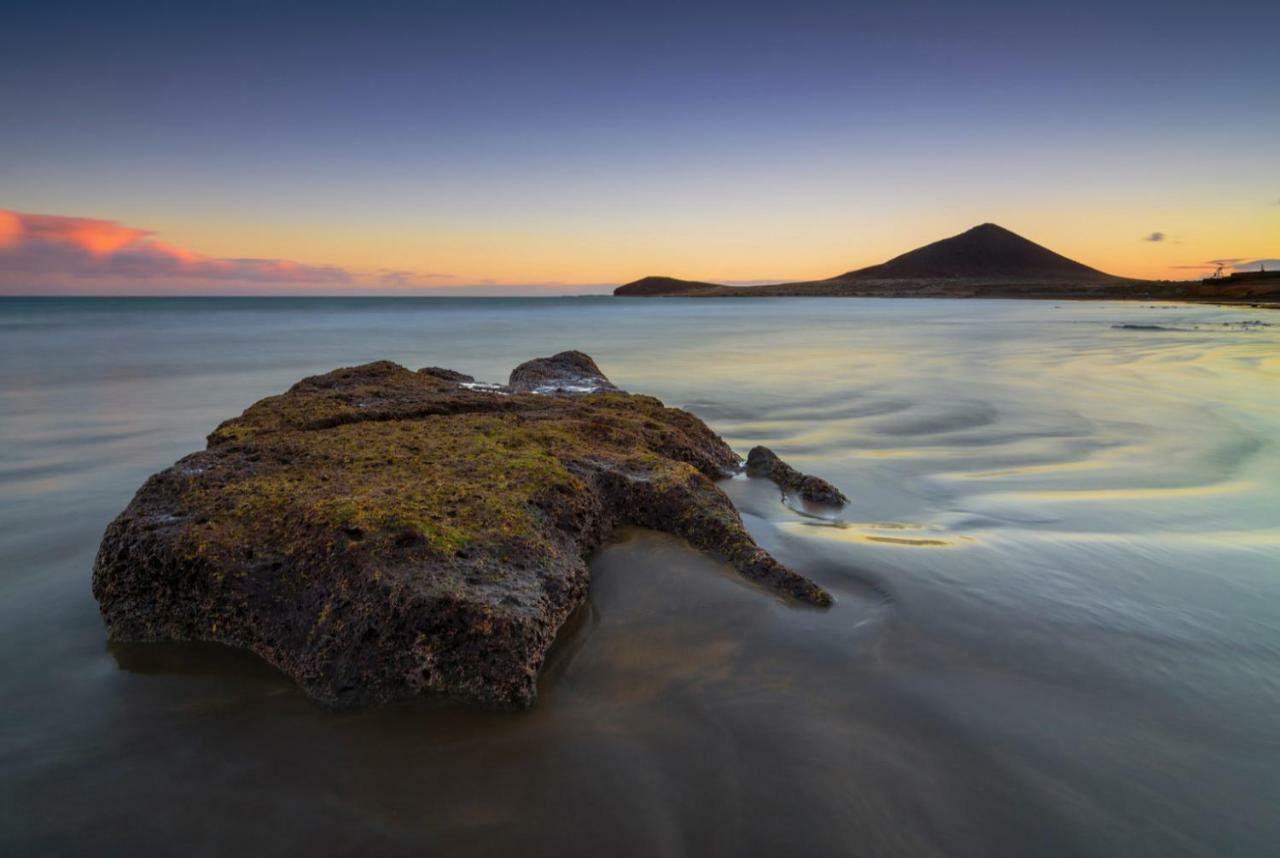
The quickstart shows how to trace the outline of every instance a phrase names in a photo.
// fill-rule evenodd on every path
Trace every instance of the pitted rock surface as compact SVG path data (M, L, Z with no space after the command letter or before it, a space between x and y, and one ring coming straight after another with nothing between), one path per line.
M832 602L828 592L759 549L715 480L737 469L740 459L697 417L651 398L614 389L588 356L573 352L524 364L512 373L510 388L471 386L466 375L436 368L415 372L387 361L347 368L302 380L284 394L263 399L210 434L207 447L149 479L107 531L94 564L93 587L111 642L207 640L251 650L293 678L313 699L346 707L432 693L503 707L526 707L535 701L537 676L558 629L586 596L589 574L586 558L620 525L636 525L671 532L731 563L743 576L794 600L821 606ZM598 392L546 395L555 385L588 378L599 379Z

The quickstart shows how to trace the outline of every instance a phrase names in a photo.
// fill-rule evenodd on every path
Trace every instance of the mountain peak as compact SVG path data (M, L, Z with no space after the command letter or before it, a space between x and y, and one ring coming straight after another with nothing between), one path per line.
M1093 280L1109 278L1105 274L1054 252L994 223L986 222L959 234L910 251L881 264L845 273L833 279L945 279L954 278L1053 279L1088 277Z

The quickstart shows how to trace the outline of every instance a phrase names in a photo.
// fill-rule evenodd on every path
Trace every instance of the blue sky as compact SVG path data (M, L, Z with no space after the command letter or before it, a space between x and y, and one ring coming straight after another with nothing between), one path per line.
M1174 276L1178 265L1280 254L1280 75L1271 46L1280 30L1280 4L1100 3L977 3L610 4L568 3L26 4L7 13L0 46L0 209L115 221L208 257L284 259L360 272L413 271L424 285L609 283L658 272L726 279L824 277L992 219L1090 264L1136 276Z

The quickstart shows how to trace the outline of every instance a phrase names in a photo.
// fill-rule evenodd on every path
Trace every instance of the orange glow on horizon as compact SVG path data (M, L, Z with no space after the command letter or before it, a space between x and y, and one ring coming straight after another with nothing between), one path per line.
M636 235L635 224L598 221L534 226L520 221L481 222L370 218L354 229L349 219L257 224L225 219L176 222L162 229L169 241L154 239L157 232L103 219L28 214L0 209L0 250L9 255L35 245L79 254L75 278L89 288L94 275L121 280L143 278L159 285L163 277L304 287L310 283L338 284L352 291L395 293L413 289L542 285L549 295L559 290L598 291L651 274L733 283L818 280L873 264L973 226L949 213L850 212L844 220L824 219L802 230L791 213L739 212L719 218L691 216ZM1246 220L1233 211L1205 211L1192 218L1150 218L1101 207L1087 217L1065 210L1000 212L989 218L1054 251L1110 274L1145 279L1184 280L1201 278L1208 260L1223 257L1266 258L1273 235L1265 217ZM1168 241L1152 243L1130 225L1136 221L1167 227Z
M11 265L0 265L0 275L8 267L21 286L39 278L73 278L91 289L95 280L120 281L209 280L246 284L349 283L352 277L343 269L271 258L212 257L176 245L152 239L154 232L100 219L32 214L0 209L0 264L9 259Z
M245 222L222 218L177 223L165 232L217 255L248 255L322 261L353 271L444 272L416 277L413 285L507 285L546 284L549 290L585 283L607 288L652 274L715 282L801 281L823 279L880 262L923 245L959 233L983 221L993 221L1049 249L1106 273L1139 279L1188 280L1204 276L1208 260L1227 257L1255 259L1275 256L1280 206L1255 210L1208 206L1182 214L1135 212L1100 203L1095 209L998 207L979 217L902 209L886 212L851 210L843 216L800 221L801 213L752 210L701 216L664 213L650 220L633 213L620 214L618 220L578 217L532 223L516 218L446 218L426 212L370 213L340 217L319 211L287 223ZM1157 226L1168 236L1162 243L1143 240ZM384 289L396 284L376 282L359 285Z
M24 230L22 220L14 213L0 208L0 250L16 244Z

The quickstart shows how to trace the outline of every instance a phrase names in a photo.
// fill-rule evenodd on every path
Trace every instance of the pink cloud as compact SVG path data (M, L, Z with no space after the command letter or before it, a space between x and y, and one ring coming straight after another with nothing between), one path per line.
M0 208L0 251L12 245L17 243L23 231L23 222L17 214Z
M0 209L0 276L19 276L29 280L41 278L63 278L150 280L160 278L185 281L233 281L254 284L351 284L353 274L339 267L309 265L288 260L210 257L153 239L154 232L100 219L23 213Z

